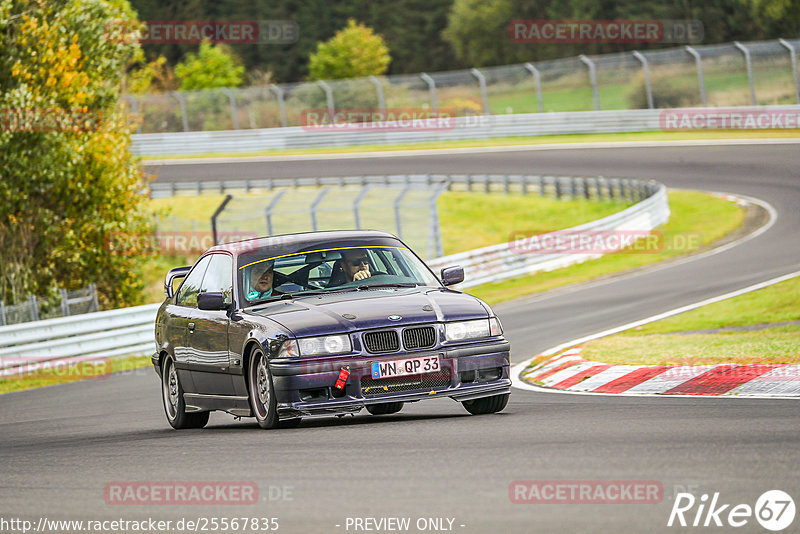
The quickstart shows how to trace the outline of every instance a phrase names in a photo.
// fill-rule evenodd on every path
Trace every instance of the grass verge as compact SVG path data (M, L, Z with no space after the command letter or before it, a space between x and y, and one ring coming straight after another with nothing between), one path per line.
M237 157L284 156L360 153L365 152L388 152L406 150L424 150L507 146L520 146L568 143L622 142L712 140L743 139L797 139L800 135L800 129L786 129L784 130L707 130L664 132L663 131L596 134L570 134L450 141L443 141L389 145L364 145L344 147L329 147L294 149L281 149L251 152L210 153L190 155L175 155L141 156L146 160L158 161L168 159L226 158Z
M703 307L631 330L584 344L582 355L586 359L614 364L689 365L729 363L756 364L800 363L800 324L780 324L800 321L800 278L794 278L766 288Z
M501 282L486 284L469 289L468 292L493 305L511 299L619 273L696 252L719 240L741 226L745 213L736 203L700 192L671 190L668 195L671 212L670 221L659 229L663 237L663 248L657 252L637 253L624 250L579 264L549 272L537 273Z
M109 359L102 359L95 362L84 362L72 365L64 365L56 361L42 364L37 370L4 377L0 379L0 394L29 389L65 383L87 380L101 380L107 378L112 373L136 370L152 365L149 355Z

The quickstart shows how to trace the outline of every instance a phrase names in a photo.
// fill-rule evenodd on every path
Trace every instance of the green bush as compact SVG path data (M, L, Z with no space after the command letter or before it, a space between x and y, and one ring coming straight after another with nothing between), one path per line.
M697 96L697 88L691 88L677 81L674 77L665 75L651 76L651 83L654 108L673 108L689 106ZM631 86L626 96L631 109L645 109L649 107L647 98L645 78L642 72L632 79Z

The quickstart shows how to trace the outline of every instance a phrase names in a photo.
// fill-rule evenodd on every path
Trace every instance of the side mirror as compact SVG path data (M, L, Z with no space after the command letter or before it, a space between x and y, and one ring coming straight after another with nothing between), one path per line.
M168 272L165 278L164 285L164 291L167 298L171 298L174 296L173 285L175 279L182 278L186 276L189 272L191 270L191 266L185 266L172 269Z
M222 292L206 292L204 293L200 293L197 300L199 309L203 310L216 311L222 310L228 308L225 302L225 298Z
M459 266L449 266L451 267L446 267L441 270L441 278L442 282L445 286L449 286L457 284L464 281L464 272L463 267Z

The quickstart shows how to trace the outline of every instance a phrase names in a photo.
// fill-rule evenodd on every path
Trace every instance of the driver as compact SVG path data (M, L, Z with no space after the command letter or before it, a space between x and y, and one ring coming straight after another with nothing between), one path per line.
M253 265L250 271L249 284L250 282L250 290L247 294L246 298L251 301L269 297L273 295L274 260L268 260Z
M351 282L368 278L372 276L367 253L365 249L351 249L342 251L342 267L347 282Z

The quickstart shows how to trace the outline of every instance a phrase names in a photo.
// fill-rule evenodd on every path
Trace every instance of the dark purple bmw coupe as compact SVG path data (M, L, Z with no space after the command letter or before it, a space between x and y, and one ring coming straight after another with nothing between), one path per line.
M155 335L157 351L151 359L162 382L162 395L168 421L173 428L203 428L212 410L221 410L237 416L255 417L261 428L296 426L303 416L349 414L365 408L373 415L397 413L404 403L445 396L461 402L471 414L488 414L504 409L510 393L509 346L490 307L475 297L447 288L464 280L461 267L442 268L440 280L399 238L387 233L372 231L333 231L276 236L216 246L204 253L193 266L169 270L165 282L166 299L156 316ZM184 278L177 291L172 290L174 280Z

